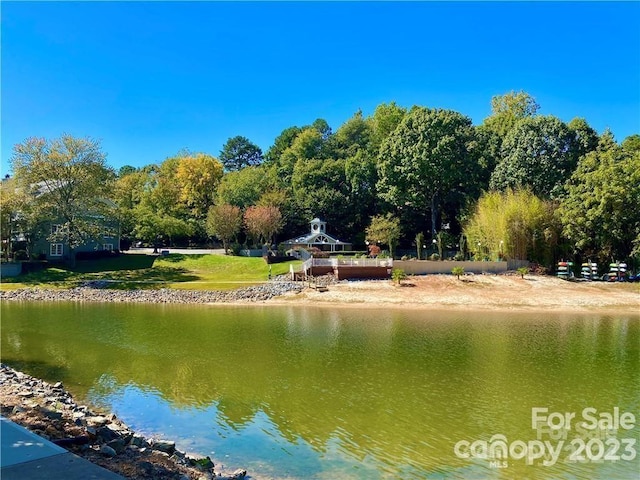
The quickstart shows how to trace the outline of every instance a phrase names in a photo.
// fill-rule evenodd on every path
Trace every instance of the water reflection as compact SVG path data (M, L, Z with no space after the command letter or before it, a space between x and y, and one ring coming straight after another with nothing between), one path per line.
M552 411L579 411L588 406L610 411L614 405L638 413L640 316L451 314L429 312L299 308L44 304L2 304L2 361L46 379L61 380L76 394L113 411L138 430L180 439L181 448L211 455L229 464L247 466L255 475L306 478L459 478L532 476L551 479L567 472L578 478L623 477L637 470L638 462L531 467L515 462L503 473L484 462L459 459L453 453L453 444L462 439L487 439L498 432L512 439L535 439L531 424L531 406L546 406Z

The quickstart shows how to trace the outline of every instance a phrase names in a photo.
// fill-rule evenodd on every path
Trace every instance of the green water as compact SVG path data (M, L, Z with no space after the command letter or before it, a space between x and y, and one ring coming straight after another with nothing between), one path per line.
M80 399L107 409L144 434L177 440L179 449L207 455L230 468L245 467L254 478L354 479L399 478L638 478L640 457L631 455L640 448L640 315L599 315L448 313L376 309L280 307L184 306L5 302L1 307L1 361L49 381L60 381ZM570 450L564 449L554 465L541 465L542 459L507 458L504 468L486 458L458 458L453 449L459 441L491 440L492 435L505 435L507 442L536 440L540 431L531 428L533 407L547 407L549 412L574 412L579 420L584 408L592 407L601 412L629 412L636 417L632 427L605 435L599 428L584 461L569 462ZM565 432L565 448L579 435L574 428ZM541 438L557 446L559 439L552 440L546 431ZM606 454L598 455L601 443L607 448Z

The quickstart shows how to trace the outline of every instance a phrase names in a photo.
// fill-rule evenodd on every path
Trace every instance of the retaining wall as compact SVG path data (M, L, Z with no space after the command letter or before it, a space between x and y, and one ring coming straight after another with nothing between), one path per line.
M406 273L410 275L439 274L451 274L452 267L463 267L466 273L474 273L478 274L485 273L500 273L508 270L508 263L505 261L500 262L482 261L440 261L418 260L394 260L394 268L402 269Z

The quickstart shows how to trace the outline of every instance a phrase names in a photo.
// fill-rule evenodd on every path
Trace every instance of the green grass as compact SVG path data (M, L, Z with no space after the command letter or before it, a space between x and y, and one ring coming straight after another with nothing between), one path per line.
M172 254L162 257L140 254L124 254L116 258L85 261L78 261L75 267L55 266L41 271L6 279L0 286L1 290L8 290L25 287L40 286L59 288L70 288L88 280L105 280L114 281L113 288L129 289L166 287L182 289L207 290L226 290L263 282L267 280L269 267L262 258L252 258L215 255L192 255ZM289 264L300 265L300 261L272 264L272 276L289 272Z

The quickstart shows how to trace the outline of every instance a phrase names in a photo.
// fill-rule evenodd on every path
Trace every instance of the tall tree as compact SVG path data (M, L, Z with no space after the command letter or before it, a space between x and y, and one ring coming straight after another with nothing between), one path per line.
M262 150L247 138L243 136L236 136L228 139L220 153L220 159L226 171L237 171L247 166L253 166L261 164L263 160Z
M397 105L394 101L388 104L383 103L378 105L375 110L373 115L370 120L372 131L372 143L376 151L384 141L397 127L401 122L407 113L406 109Z
M255 204L270 185L269 170L262 166L250 166L238 171L230 172L225 174L217 188L216 203L221 204L229 204L244 208Z
M333 152L336 158L346 158L355 155L359 150L371 151L371 141L372 131L370 123L363 118L361 111L358 111L342 125L341 125L332 138L334 144L333 148Z
M191 210L191 214L198 219L202 219L207 213L208 209L214 202L217 187L223 175L223 166L218 160L211 156L203 153L181 157L176 170L175 178L180 188L180 201L184 202Z
M640 151L640 134L634 134L629 136L624 139L621 145L624 150L629 153L634 153Z
M270 164L278 162L283 152L290 147L295 139L302 130L302 128L296 126L292 126L283 130L278 137L274 140L274 144L269 148L265 155L265 161Z
M633 253L640 256L640 171L640 151L629 153L613 142L611 137L605 133L601 139L598 149L583 156L566 186L566 194L561 203L558 213L564 226L563 232L575 246L576 250L591 255L596 255L603 261L621 260L626 258Z
M229 243L235 238L242 228L243 216L241 209L237 206L226 204L211 206L207 214L206 226L206 230L209 235L218 237L223 243L225 254L228 254Z
M105 156L98 141L87 138L77 138L64 133L59 139L49 140L41 138L31 138L15 146L11 162L17 184L26 193L41 215L61 226L49 238L53 241L62 241L68 245L70 262L75 262L75 248L90 241L98 241L102 239L106 227L104 223L96 220L97 217L110 215L113 205L109 200L115 174L106 164Z
M567 124L568 128L572 131L575 137L576 153L578 158L596 149L598 145L599 138L597 132L589 125L585 119L576 117Z
M538 116L521 120L507 135L502 145L502 158L491 175L490 188L502 190L509 188L529 187L535 195L545 198L557 198L562 192L562 187L564 183L571 175L577 164L579 151L574 133L561 121L557 118L552 116Z
M492 114L484 120L483 125L489 129L495 132L503 139L509 131L521 120L535 116L539 108L539 106L531 95L523 91L518 92L512 91L506 94L494 96L491 101L492 110Z
M453 190L463 191L478 179L478 164L471 152L472 143L475 138L475 132L470 119L454 111L419 107L414 107L381 146L378 158L379 178L377 186L380 197L397 209L411 209L418 212L430 211L432 236L438 229L438 213L445 197Z

